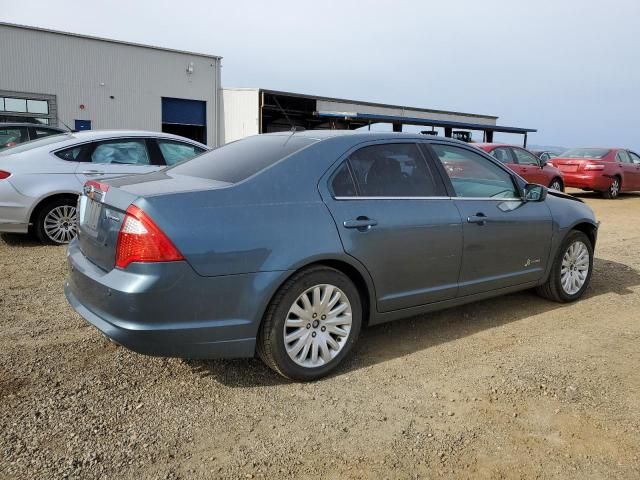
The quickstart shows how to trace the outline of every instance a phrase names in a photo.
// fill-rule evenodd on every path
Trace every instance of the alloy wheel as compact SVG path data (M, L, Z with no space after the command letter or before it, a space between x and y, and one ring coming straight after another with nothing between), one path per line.
M48 238L53 242L60 244L65 244L70 242L76 235L76 207L69 205L61 205L54 208L48 212L44 219L44 231Z
M619 193L620 187L620 183L618 179L619 178L613 178L611 184L609 188L610 196L613 198L617 197Z
M559 180L557 180L557 179L553 181L550 187L550 188L558 191L562 191L562 185Z
M584 285L588 277L590 264L589 251L587 247L583 242L578 240L570 244L563 257L561 267L561 284L563 291L569 295L574 295L580 291Z
M320 284L312 287L303 292L290 307L284 325L284 341L287 354L296 364L308 368L320 367L327 364L340 353L347 343L352 328L352 307L346 294L338 287L328 284Z

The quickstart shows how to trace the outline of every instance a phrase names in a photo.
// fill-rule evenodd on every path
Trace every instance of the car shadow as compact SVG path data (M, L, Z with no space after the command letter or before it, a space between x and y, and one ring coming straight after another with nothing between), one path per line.
M0 236L0 240L4 241L8 245L14 247L22 247L26 248L33 247L41 247L44 245L29 234L6 233L2 233Z
M524 291L444 310L370 327L363 329L354 350L332 376L339 376L445 343L454 341L478 332L494 328L554 310L571 309L573 304L560 304L540 298L531 291ZM186 360L197 375L211 378L227 386L245 388L280 385L290 382L269 369L258 358L226 361ZM611 293L622 295L634 294L632 287L640 286L640 272L626 265L617 262L596 258L594 262L594 271L591 283L585 295L585 299Z

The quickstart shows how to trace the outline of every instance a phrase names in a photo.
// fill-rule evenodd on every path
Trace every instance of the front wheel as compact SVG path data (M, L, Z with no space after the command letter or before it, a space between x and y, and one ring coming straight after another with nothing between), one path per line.
M583 232L574 230L567 235L560 248L553 263L549 277L545 283L537 288L537 293L544 298L563 303L575 301L583 295L590 282L593 266L593 247L589 238Z
M42 243L49 244L68 244L76 235L76 204L70 199L63 198L50 201L41 208L36 216L34 223L34 231L36 236Z
M611 183L609 187L606 191L602 192L602 196L607 199L614 199L618 198L620 192L620 188L621 182L619 177L616 176L612 178Z
M269 307L258 336L257 350L260 357L267 365L280 374L293 380L304 381L319 379L335 369L348 354L357 340L362 322L362 310L360 297L357 289L347 276L335 269L323 266L317 266L298 272L281 287Z

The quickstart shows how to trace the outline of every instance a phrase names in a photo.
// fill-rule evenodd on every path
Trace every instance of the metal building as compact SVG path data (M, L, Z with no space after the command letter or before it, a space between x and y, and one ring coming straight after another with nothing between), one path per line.
M66 125L75 130L112 128L123 129L141 129L179 134L215 146L221 144L218 97L220 78L221 57L175 50L4 23L0 24L0 121L34 121L56 126Z
M256 88L224 88L222 92L223 128L222 136L225 143L254 134L290 130L293 126L308 129L355 129L378 123L392 123L394 131L402 131L402 125L416 125L432 128L424 132L433 133L435 127L443 128L445 136L467 139L470 130L482 132L484 141L492 142L494 132L523 134L526 147L527 134L537 130L530 128L513 127L498 125L496 116L446 111L318 96Z

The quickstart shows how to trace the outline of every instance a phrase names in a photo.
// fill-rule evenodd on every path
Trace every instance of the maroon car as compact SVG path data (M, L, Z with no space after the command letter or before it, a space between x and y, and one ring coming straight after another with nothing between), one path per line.
M532 183L540 184L559 191L563 191L565 186L563 174L555 165L556 158L551 161L543 161L527 150L520 147L500 144L488 143L479 143L473 145L487 152L525 179L527 182Z
M612 199L618 197L619 192L640 191L640 155L628 150L617 148L574 148L553 159L553 163L562 171L567 186L600 192L606 198Z

